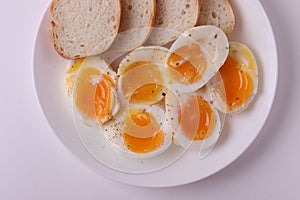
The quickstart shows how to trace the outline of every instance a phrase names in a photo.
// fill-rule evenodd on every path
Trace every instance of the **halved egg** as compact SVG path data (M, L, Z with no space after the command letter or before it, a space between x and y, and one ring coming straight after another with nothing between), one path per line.
M122 109L121 109L113 119L104 124L100 127L106 138L114 146L123 154L126 156L134 158L145 158L155 156L160 154L166 150L170 146L172 142L172 135L168 124L165 117L165 111L161 107L154 105L131 105L127 107Z
M229 55L224 65L219 69L219 75L210 80L208 84L209 89L215 106L221 111L225 113L229 113L238 112L243 110L247 107L254 97L257 92L258 82L258 74L256 61L250 49L245 45L241 43L237 42L230 42L230 48Z
M167 77L171 88L180 93L185 92L194 92L206 84L208 80L216 74L227 58L229 46L227 37L223 31L217 27L208 25L206 26L201 26L195 27L184 32L172 45L166 60L167 71Z
M191 144L195 145L198 149L202 150L207 149L213 146L217 141L220 135L221 127L221 122L217 111L210 103L204 92L198 90L197 93L185 93L179 94L168 92L166 96L166 112L167 118L173 130L175 144L178 144L183 147L186 148L190 147Z
M76 111L78 111L86 122L95 122L104 123L107 121L118 111L119 107L116 90L116 73L109 68L108 64L99 57L95 56L93 57L87 57L81 65L80 69L76 77L74 90L73 95L73 100Z
M165 80L162 72L168 50L167 48L156 46L150 46L146 47L142 47L138 48L127 55L121 62L119 66L118 72L119 76L118 85L118 89L119 95L124 105L131 104L146 104L150 105L155 103L159 101L164 97L165 93Z

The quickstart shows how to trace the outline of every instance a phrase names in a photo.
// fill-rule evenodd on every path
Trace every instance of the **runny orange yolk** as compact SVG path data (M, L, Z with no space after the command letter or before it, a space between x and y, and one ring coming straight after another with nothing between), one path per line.
M161 146L164 140L164 135L162 131L159 131L155 136L146 138L140 138L132 136L132 134L129 134L125 132L124 131L123 136L125 144L130 151L137 153L147 153L153 151L159 147L160 146ZM144 127L150 124L152 120L151 118L151 114L146 112L140 112L130 115L131 119L138 125Z
M144 127L150 124L151 122L151 115L149 113L145 112L139 112L141 113L136 113L131 115L131 118L136 125Z
M253 82L251 76L247 72L242 70L241 67L242 64L231 56L228 56L228 57L225 63L220 69L219 71L223 80L225 90L226 94L226 102L229 109L229 110L233 110L239 107L244 105L250 96L253 90Z
M75 93L75 103L79 111L88 119L93 120L97 119L99 122L103 122L106 118L110 116L111 104L112 97L111 96L111 86L113 83L112 79L106 74L102 74L98 69L94 68L85 68L82 72L78 78L77 85ZM93 83L92 79L98 78L102 75L101 80L97 83Z
M107 74L103 74L102 77L103 78L97 85L95 94L95 98L94 106L96 115L99 122L103 122L110 118L111 114L112 97L111 88L114 83L113 82L111 78Z
M132 96L131 97L130 102L133 103L138 103L149 102L156 98L158 95L162 95L163 91L163 86L153 83L149 83L151 84L146 84L142 86L136 90L134 92Z
M155 99L160 95L162 94L163 90L163 86L155 83L149 83L144 85L143 85L134 91L133 95L131 96L130 103L139 103L150 102L154 99ZM124 73L125 73L137 67L145 65L153 65L153 63L149 62L142 61L138 61L128 66L124 71ZM159 77L153 77L156 78L161 78ZM136 80L132 80L130 81L134 81Z
M201 50L199 45L193 43L193 44L180 47L171 54L167 61L167 65L171 68L170 69L174 70L182 76L176 78L182 79L183 76L183 83L188 84L190 84L197 80L199 80L202 76L202 74L206 68L206 62L205 57ZM177 76L175 74L171 72L173 76Z
M209 104L204 100L200 97L195 97L196 96L189 98L189 99L188 103L182 106L182 109L180 117L179 117L181 128L186 137L192 140L202 140L208 137L212 132L215 126L215 117L213 112ZM197 106L199 107L194 109L189 106Z

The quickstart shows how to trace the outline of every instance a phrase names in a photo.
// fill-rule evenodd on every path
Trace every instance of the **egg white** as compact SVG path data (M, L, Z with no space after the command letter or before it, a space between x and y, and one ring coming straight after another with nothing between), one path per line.
M91 120L92 119L87 119L84 115L76 105L75 101L77 93L76 90L77 86L78 88L79 81L78 81L83 71L88 68L94 68L98 70L103 74L107 74L112 80L115 85L116 85L117 77L116 73L112 70L111 70L109 66L104 60L97 56L91 56L93 57L89 57L85 58L78 71L75 80L75 82L72 94L73 94L73 112L77 112L80 114L75 116L81 116L81 121L88 125L95 125L99 123L97 119ZM120 104L118 98L115 86L110 86L110 91L112 92L112 96L111 105L109 105L111 108L111 116L113 116L117 113L120 108ZM98 83L102 80L102 76L101 75L99 76L94 78L90 80L92 84L96 85Z
M157 46L149 46L145 47L140 47L136 49L127 55L121 62L118 69L119 80L118 81L118 92L121 101L124 106L128 105L131 96L135 90L144 85L150 83L155 83L159 85L164 86L165 82L164 76L162 72L163 72L166 56L168 52L168 49L163 47ZM138 69L132 69L125 73L129 66L137 62L147 62L152 63L158 68L161 73L162 80L158 80L151 77L151 70L148 74L138 71ZM123 85L123 81L126 79L131 79L133 87L129 93L125 93L122 89ZM134 85L135 81L134 77L130 77L129 73L130 74L135 74L133 73L138 73L137 77L144 77L142 81L138 85ZM158 95L150 101L144 103L149 105L154 104L160 101L163 97L163 95ZM163 89L162 94L166 91Z
M81 65L85 58L80 58L82 59L73 60L69 60L68 64L67 65L67 69L65 79L65 86L66 92L69 98L73 96L73 91L75 79L78 72L81 66Z
M205 25L192 28L184 32L172 45L167 56L167 60L171 54L181 47L188 45L195 44L199 45L199 47L204 54L207 65L203 73L201 74L202 78L199 79L190 84L184 84L179 82L175 82L169 81L169 87L173 89L174 92L179 93L188 93L193 92L204 86L218 71L219 69L224 63L227 57L229 49L228 39L223 31L217 27L209 25ZM170 78L170 73L166 76ZM184 58L188 61L188 58ZM165 66L168 66L167 62Z
M166 98L166 116L172 128L173 133L174 143L181 146L186 149L190 148L199 151L199 154L209 149L212 149L218 140L221 133L221 122L218 111L210 104L208 95L205 90L200 90L195 93L185 93L177 95L176 93L168 92ZM210 106L213 112L215 120L215 126L210 135L202 140L192 140L187 137L183 132L182 128L180 127L179 116L182 104L186 104L186 100L192 96L199 96L207 102ZM197 112L198 108L189 108Z
M229 109L226 102L226 94L224 85L222 79L221 75L218 73L208 82L207 87L210 92L211 97L211 101L212 101L214 106L220 111L224 113L238 113L246 109L251 102L254 98L257 92L258 86L258 73L257 64L254 56L250 49L244 44L237 42L232 41L228 44L230 45L229 55L238 61L240 65L239 65L241 69L249 74L252 80L253 88L252 93L244 104L234 109ZM242 55L246 53L249 57L248 58ZM250 62L253 66L249 68Z

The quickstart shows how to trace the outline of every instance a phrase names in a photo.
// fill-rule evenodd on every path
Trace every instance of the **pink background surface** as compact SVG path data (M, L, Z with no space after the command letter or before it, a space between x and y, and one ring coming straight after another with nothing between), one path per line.
M279 78L278 89L273 109L260 135L250 148L238 159L225 169L211 177L195 183L178 187L161 189L134 187L112 181L97 174L85 166L66 149L49 127L39 107L34 89L32 73L32 58L35 35L41 18L50 0L29 0L25 1L17 0L4 2L0 13L1 25L0 38L1 42L0 53L1 57L0 100L0 199L7 200L28 199L32 200L39 199L47 200L58 199L100 199L104 198L119 199L164 199L168 198L177 199L270 199L275 200L288 199L292 200L300 199L300 158L299 154L300 150L300 88L300 55L300 44L299 40L300 28L297 22L300 17L299 6L299 1L293 0L288 1L276 0L261 0L273 27L278 48L279 62Z

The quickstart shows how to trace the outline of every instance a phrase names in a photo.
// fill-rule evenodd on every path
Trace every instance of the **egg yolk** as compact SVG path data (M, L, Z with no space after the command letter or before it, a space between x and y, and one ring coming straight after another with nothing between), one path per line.
M201 50L199 45L193 43L193 44L180 47L171 54L167 61L167 65L171 68L169 69L175 70L175 72L179 73L180 77L175 78L186 84L190 84L202 78L202 74L206 68L206 60L204 55ZM175 76L174 71L172 76Z
M226 94L226 102L229 109L230 110L234 110L239 107L243 106L251 95L253 90L253 82L251 76L247 72L242 70L242 64L231 56L228 56L228 57L225 63L220 69L219 71L223 80L225 90Z
M215 125L215 119L214 114L209 104L204 100L200 97L194 97L196 96L189 98L188 102L184 105L183 104L181 114L179 119L181 123L180 123L182 130L186 137L190 139L191 140L202 140L206 138L212 133L212 129L214 129ZM194 107L197 106L196 108Z
M109 118L111 114L110 112L111 108L111 86L113 83L110 77L106 74L102 74L98 69L94 68L85 68L82 72L78 78L77 83L75 94L75 103L79 111L88 119L93 120L97 119L100 122L102 122ZM97 81L98 78L101 81Z
M123 123L122 131L134 137L141 138L147 138L155 136L160 130L161 132L161 125L157 123L155 118L144 110L144 111L137 110L133 109L129 109L129 111L126 115L131 116L126 118Z
M141 112L139 113L133 114L132 113L131 118L134 122L136 124L143 127L149 125L151 122L151 117L149 113L145 112Z
M102 76L103 79L97 85L95 93L95 101L94 103L95 111L98 121L103 123L104 122L109 118L111 117L111 113L112 97L111 88L113 84L113 82L111 78L108 75L104 74Z
M147 153L153 151L159 147L160 146L161 146L164 140L164 135L162 131L158 131L154 136L145 138L141 138L132 136L134 134L132 133L124 132L123 135L124 142L128 149L133 152L138 153ZM152 122L151 114L146 112L141 112L130 115L131 119L139 126L144 127L148 125Z
M132 96L131 95L130 103L137 103L150 102L158 96L163 95L163 86L153 83L149 83L151 84L146 84L139 88L135 90Z
M133 92L130 98L130 103L145 103L149 102L154 103L163 94L164 89L163 85L156 82L162 82L162 76L160 71L158 67L154 64L150 62L139 61L132 64L127 67L124 71L123 81L123 85L128 85L122 89L128 93L129 88L137 88Z

